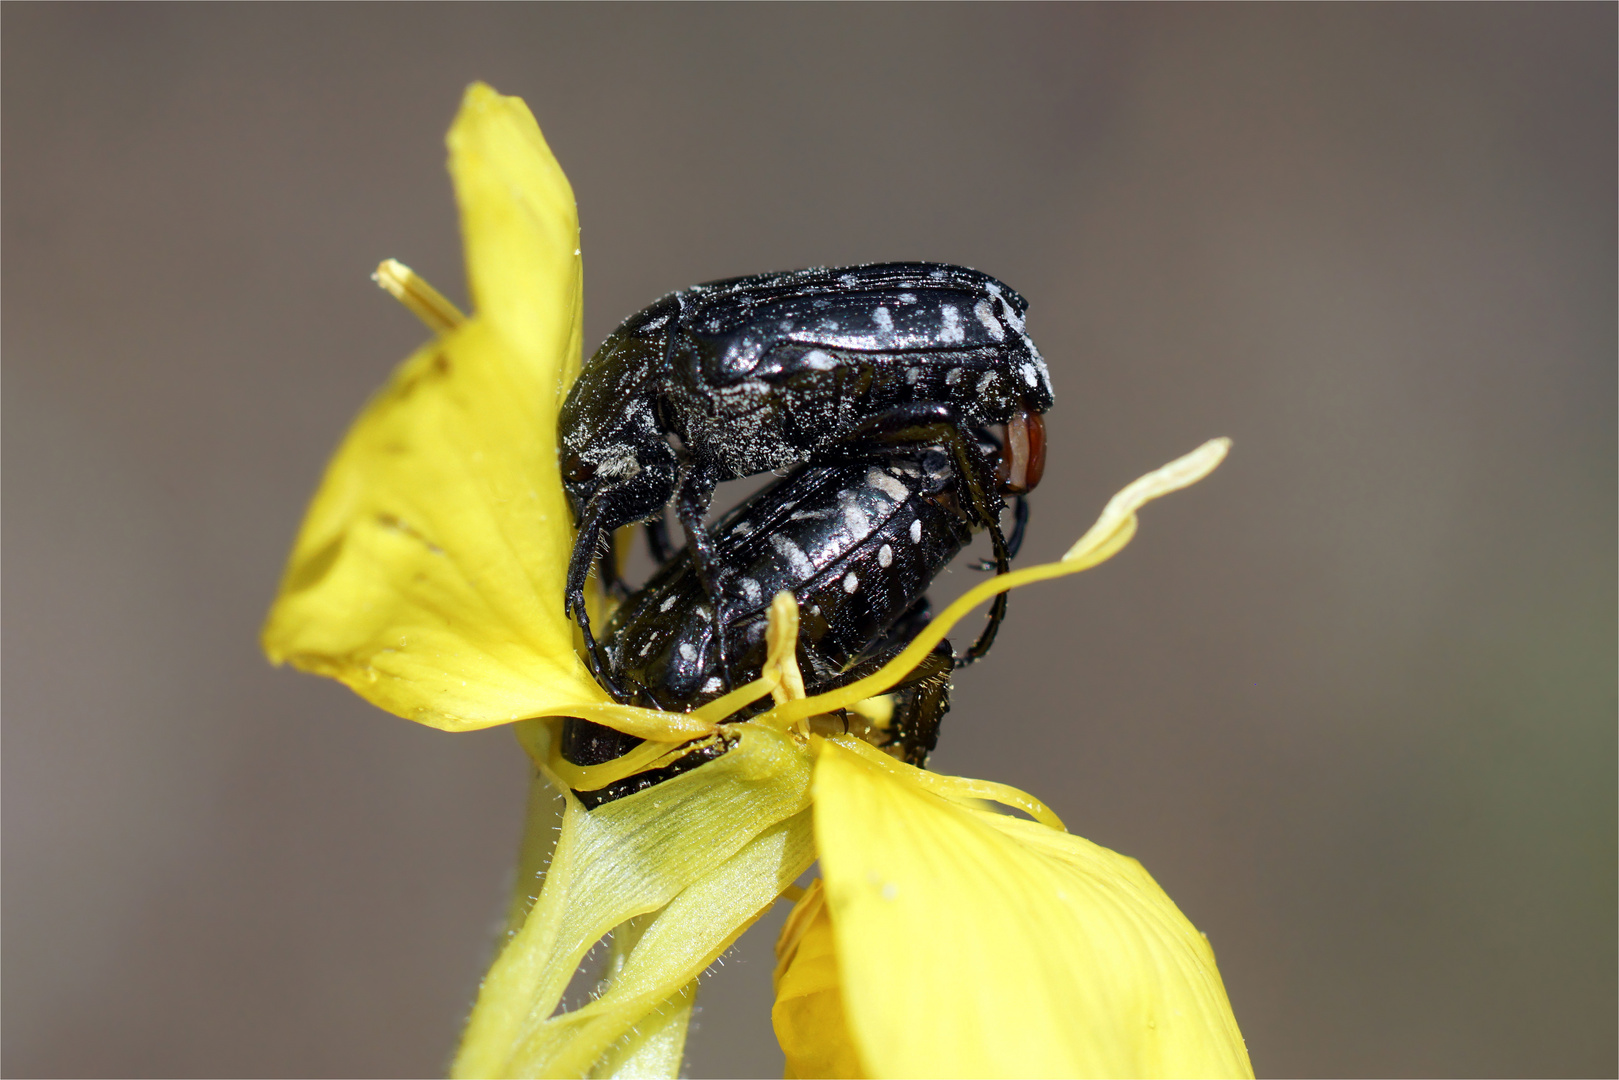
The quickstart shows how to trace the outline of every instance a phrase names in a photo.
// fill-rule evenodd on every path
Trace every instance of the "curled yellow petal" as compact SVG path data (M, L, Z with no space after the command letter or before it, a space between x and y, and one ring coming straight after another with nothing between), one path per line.
M951 803L872 765L838 739L827 739L817 761L814 784L815 826L847 1022L863 1065L871 1076L1252 1076L1246 1052L1208 944L1137 862L1050 827Z
M1206 477L1223 461L1231 446L1230 438L1220 437L1208 441L1193 451L1137 479L1110 499L1096 523L1062 557L1064 563L1083 560L1103 551L1108 553L1089 564L1095 566L1123 546L1111 547L1113 540L1127 530L1133 534L1135 513L1148 502L1196 483Z

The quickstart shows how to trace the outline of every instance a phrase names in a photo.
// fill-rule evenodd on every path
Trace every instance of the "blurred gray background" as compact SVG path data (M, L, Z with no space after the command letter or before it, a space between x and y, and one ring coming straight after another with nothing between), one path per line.
M442 141L464 85L477 77L528 100L577 189L585 232L587 347L658 294L699 280L803 265L924 258L979 266L1024 292L1059 394L1025 562L1063 551L1117 486L1219 433L1237 440L1231 460L1205 485L1147 509L1136 544L1097 573L1018 593L992 659L961 676L936 768L1010 782L1046 798L1077 833L1139 858L1212 941L1259 1073L1278 1075L1613 1075L1615 1071L1615 6L1232 7L6 6L3 11L4 684L4 1071L9 1075L417 1075L443 1069L489 951L520 823L526 765L507 731L449 737L375 711L336 685L265 664L254 639L306 500L349 418L424 332L367 280L378 259L396 255L460 298L461 258ZM776 1075L767 983L776 915L706 980L687 1066L692 1076Z

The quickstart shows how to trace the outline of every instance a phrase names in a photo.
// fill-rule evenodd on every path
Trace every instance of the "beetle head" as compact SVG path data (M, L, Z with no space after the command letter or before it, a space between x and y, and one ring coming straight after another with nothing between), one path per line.
M599 504L603 528L611 529L655 515L673 495L678 467L674 450L659 433L640 439L635 432L627 432L628 437L604 437L570 446L570 440L564 439L559 462L564 486L578 524L591 504Z
M602 501L603 527L613 528L653 515L673 494L677 464L675 454L659 425L656 410L665 326L673 310L673 299L667 298L630 317L613 332L587 362L563 404L559 417L561 474L578 523L591 503Z

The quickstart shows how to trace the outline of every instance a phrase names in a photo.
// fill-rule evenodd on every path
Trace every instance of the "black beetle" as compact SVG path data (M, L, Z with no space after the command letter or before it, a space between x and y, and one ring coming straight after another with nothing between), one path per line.
M617 689L591 632L582 594L589 569L614 529L658 516L672 497L704 587L717 599L715 559L704 524L716 483L800 465L858 462L929 445L945 446L963 472L972 429L1007 425L1002 485L1016 494L1034 487L1044 463L1042 415L1053 403L1048 370L1024 328L1025 300L998 280L968 268L933 263L892 263L781 272L706 283L671 294L621 323L584 366L563 405L560 418L562 474L579 530L566 585L566 607L581 627L593 673L610 691ZM1009 555L997 521L988 521L998 570L1005 571ZM989 518L987 498L969 491L978 519Z
M759 677L767 654L765 635L771 598L780 590L793 591L800 605L799 661L808 693L821 693L869 674L903 648L926 624L929 614L925 592L940 570L991 520L976 509L969 487L987 491L992 515L1002 507L992 476L999 453L974 441L967 452L973 475L960 477L951 456L935 447L862 464L802 468L741 504L710 530L719 594L726 600L729 652L721 648L713 602L684 550L613 614L601 645L623 692L621 700L646 707L689 710L723 695L730 678L742 683ZM943 641L895 691L896 708L885 735L904 759L920 767L935 744L940 719L948 709L948 673L965 661ZM621 756L640 741L589 721L567 720L560 751L575 765L597 764ZM699 765L725 751L723 739L710 739L664 769L644 772L580 796L589 806L617 798ZM991 622L969 654L981 655L995 635ZM767 700L736 716L738 720L769 706Z

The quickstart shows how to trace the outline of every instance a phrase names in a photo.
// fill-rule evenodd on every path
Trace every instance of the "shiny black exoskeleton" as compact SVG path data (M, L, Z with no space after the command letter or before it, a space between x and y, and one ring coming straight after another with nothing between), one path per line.
M856 463L926 446L944 446L963 473L973 429L1005 425L1008 445L1022 445L1001 482L1018 494L1035 486L1043 456L1042 415L1053 403L1049 375L1024 326L1025 300L997 280L969 268L927 263L893 263L784 272L719 281L670 294L622 323L586 364L561 409L561 467L579 530L566 585L566 607L582 628L594 675L616 693L612 668L595 644L584 605L584 586L592 563L615 528L659 516L672 497L705 590L718 600L720 561L703 525L717 482L803 465ZM989 520L997 570L1005 571L1009 555L997 521ZM988 500L977 488L964 492L978 520L989 519ZM722 617L717 632L725 638L730 620Z
M996 453L974 442L968 450L969 475L959 473L951 456L934 447L868 464L802 468L742 504L710 530L717 586L726 603L729 652L722 651L711 599L686 551L673 559L614 614L601 645L628 703L677 711L695 708L724 694L729 680L741 684L759 677L768 652L765 638L770 602L779 590L793 591L800 605L799 662L809 694L821 693L870 673L902 649L925 625L929 615L925 592L936 576L1002 508L994 477ZM936 743L939 721L948 708L948 674L959 663L945 641L895 690L895 710L884 737L907 761L921 766ZM564 729L562 753L575 764L598 764L626 753L638 740L592 723L570 719ZM589 806L639 790L723 753L723 743L713 740L664 769L639 774L581 797ZM967 492L975 487L984 492L987 515ZM767 699L736 719L769 706Z

